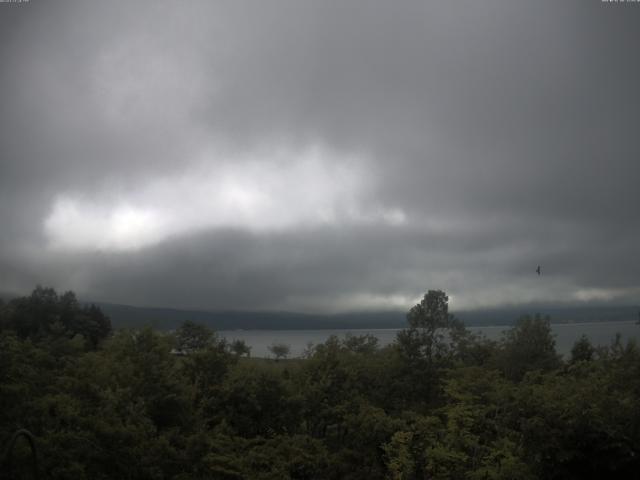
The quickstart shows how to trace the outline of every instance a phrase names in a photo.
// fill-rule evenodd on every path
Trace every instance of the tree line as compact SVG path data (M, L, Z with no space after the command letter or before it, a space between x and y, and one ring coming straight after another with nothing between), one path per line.
M557 354L548 318L524 316L496 342L470 332L448 312L448 298L443 291L430 291L407 314L407 328L399 332L395 343L381 348L373 335L330 337L325 343L308 347L303 358L277 361L252 358L243 342L230 344L203 325L187 322L173 333L162 333L149 328L112 330L109 320L97 307L81 305L71 291L59 296L53 289L37 287L31 295L0 304L0 446L6 445L14 431L25 428L37 439L40 478L65 479L396 479L548 479L635 478L640 470L640 351L634 342L623 344L617 337L610 346L595 348L586 337L579 339L566 360ZM28 443L17 441L13 451L11 473L4 457L0 469L5 478L30 478Z

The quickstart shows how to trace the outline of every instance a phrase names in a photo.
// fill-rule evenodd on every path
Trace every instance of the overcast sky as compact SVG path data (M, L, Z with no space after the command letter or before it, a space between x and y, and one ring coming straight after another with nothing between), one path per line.
M603 3L599 0L414 1L210 1L31 2L0 5L0 291L24 293L39 284L74 290L84 299L130 304L213 309L271 309L316 312L409 308L428 289L445 289L455 309L535 302L640 302L640 3Z

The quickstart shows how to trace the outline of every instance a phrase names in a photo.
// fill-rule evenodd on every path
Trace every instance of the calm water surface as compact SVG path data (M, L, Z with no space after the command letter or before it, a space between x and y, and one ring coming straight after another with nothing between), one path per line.
M381 346L387 345L393 342L399 329L325 329L323 330L248 330L220 331L219 334L228 340L240 339L245 341L251 348L251 354L255 357L270 357L269 346L275 343L283 343L289 345L291 349L291 356L300 356L310 341L313 345L325 342L332 334L342 338L348 333L355 335L371 334L377 337ZM556 350L562 354L568 354L576 340L583 334L587 336L594 345L609 345L613 340L616 333L620 333L624 342L635 337L640 342L640 326L631 320L624 322L596 322L590 323L556 324L551 325L556 341ZM470 331L483 333L487 338L496 340L500 338L503 331L510 327L502 326L487 326L483 327L470 327Z

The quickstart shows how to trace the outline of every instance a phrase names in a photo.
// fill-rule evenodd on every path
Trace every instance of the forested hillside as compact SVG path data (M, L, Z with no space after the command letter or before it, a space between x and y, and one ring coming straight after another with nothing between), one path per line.
M537 479L636 478L640 467L640 351L634 343L613 342L610 347L594 349L585 338L578 341L566 362L556 354L547 317L524 317L496 343L473 335L448 312L448 298L442 291L430 291L407 315L407 325L393 345L381 349L373 336L333 338L310 349L304 359L280 360L251 359L243 345L229 345L208 328L187 321L173 335L147 329L112 331L109 320L98 307L82 306L71 292L60 295L50 289L37 288L30 296L0 304L0 442L5 446L15 430L26 428L34 435L38 449L40 478L62 479ZM11 455L12 473L4 457L1 475L29 475L30 452L20 439Z

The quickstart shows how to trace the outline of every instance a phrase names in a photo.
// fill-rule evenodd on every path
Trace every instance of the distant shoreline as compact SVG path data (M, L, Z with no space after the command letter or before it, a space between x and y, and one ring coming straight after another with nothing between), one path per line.
M334 331L338 330L351 331L395 331L407 328L407 325L398 327L359 327L355 328L347 327L307 328L301 328L285 329L281 328L255 329L230 329L218 330L217 333L248 332L287 332L292 331L311 332ZM588 326L601 323L609 325L620 324L636 324L637 322L633 320L610 320L608 321L595 320L583 322L549 322L553 326ZM473 329L478 328L509 328L514 326L514 324L477 325L465 325L465 327Z

